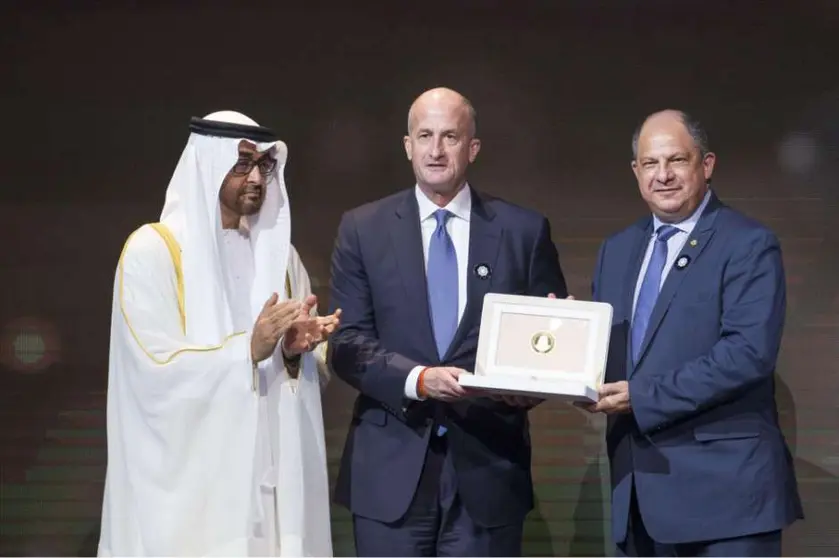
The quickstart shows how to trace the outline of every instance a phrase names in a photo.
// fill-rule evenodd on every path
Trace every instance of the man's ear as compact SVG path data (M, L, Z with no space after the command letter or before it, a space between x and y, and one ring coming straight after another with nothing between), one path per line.
M475 161L481 148L481 140L477 138L473 138L470 142L469 149L469 160L470 164Z
M410 162L412 159L412 144L410 136L407 135L403 137L403 146L405 150L407 158Z

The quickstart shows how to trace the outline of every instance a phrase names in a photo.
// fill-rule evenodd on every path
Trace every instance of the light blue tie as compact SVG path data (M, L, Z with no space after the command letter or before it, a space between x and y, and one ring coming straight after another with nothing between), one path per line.
M455 248L446 228L446 223L452 215L448 210L440 209L434 213L437 225L430 241L428 254L427 277L428 298L434 336L439 359L443 359L454 337L458 324L458 268ZM437 436L442 436L446 430L445 426L439 425Z
M661 286L661 279L668 253L667 242L679 229L670 225L662 225L657 230L653 250L638 296L631 328L631 342L633 363L637 363L644 338Z
M428 253L427 276L428 297L434 335L439 359L443 358L453 339L458 323L458 269L455 249L452 241L446 229L446 221L453 215L443 208L434 213L437 222L437 226L431 238Z

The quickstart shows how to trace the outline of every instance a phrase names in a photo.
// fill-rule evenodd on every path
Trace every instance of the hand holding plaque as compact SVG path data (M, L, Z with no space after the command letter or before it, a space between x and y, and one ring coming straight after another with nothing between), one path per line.
M627 380L618 382L610 383L601 385L598 391L600 398L596 403L576 403L574 404L592 413L601 412L605 414L614 414L629 413L631 410L631 403Z
M560 299L550 295L546 298L491 293L485 296L479 340L475 374L460 374L459 385L483 390L496 395L516 395L543 398L556 398L587 403L598 402L598 390L603 383L612 319L612 308L610 304L576 300L572 297Z
M453 401L459 399L468 395L467 390L459 384L458 379L460 375L467 373L464 370L453 367L431 367L424 370L421 376L421 389L418 389L423 397L435 399L443 401Z

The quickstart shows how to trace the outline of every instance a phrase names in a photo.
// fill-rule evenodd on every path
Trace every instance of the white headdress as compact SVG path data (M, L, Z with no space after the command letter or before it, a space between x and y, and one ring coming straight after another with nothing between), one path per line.
M224 179L237 160L239 142L244 139L253 143L260 152L271 151L277 162L274 172L266 180L265 200L258 214L247 217L254 256L254 280L251 291L251 312L254 321L267 299L275 292L283 299L285 277L290 248L290 213L284 175L288 147L268 129L261 127L246 115L232 111L220 111L207 115L203 119L193 118L190 127L191 133L168 187L160 220L171 230L181 245L187 338L194 343L214 345L233 333L231 314L224 286L222 263L219 246L222 231L219 192Z

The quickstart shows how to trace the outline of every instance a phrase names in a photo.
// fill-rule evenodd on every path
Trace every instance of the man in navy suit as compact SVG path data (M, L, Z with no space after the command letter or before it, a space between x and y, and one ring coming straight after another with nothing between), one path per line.
M589 410L608 413L607 444L611 468L613 537L622 553L632 556L780 556L782 529L803 516L791 456L779 426L774 395L774 373L784 322L786 300L784 271L779 243L773 232L722 203L708 187L716 161L701 125L680 111L664 111L648 117L633 137L633 167L641 195L653 214L606 240L600 248L593 280L593 299L610 303L615 309L606 374L600 401Z
M523 521L533 505L528 410L538 401L516 398L493 398L463 389L457 376L474 370L483 297L489 292L565 297L566 286L547 220L537 213L479 193L466 184L466 171L481 149L475 131L475 112L469 101L454 91L438 87L421 95L410 109L404 146L416 177L417 186L347 212L342 218L332 260L331 306L342 309L342 324L329 344L330 362L335 374L359 391L338 477L335 499L352 511L358 556L520 556Z

